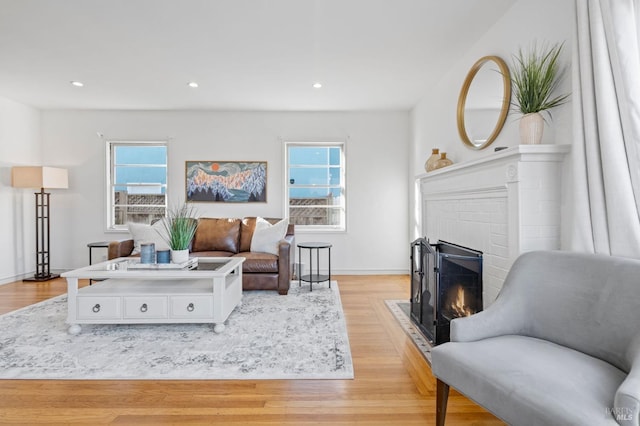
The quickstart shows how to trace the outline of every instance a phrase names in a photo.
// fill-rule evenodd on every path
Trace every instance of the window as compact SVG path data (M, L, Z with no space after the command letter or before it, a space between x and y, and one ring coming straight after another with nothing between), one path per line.
M150 224L153 220L165 216L167 203L166 196L167 168L167 147L165 142L107 142L107 229L125 229L128 222L145 223Z
M286 143L286 155L287 173L286 180L287 188L285 201L288 209L290 223L308 230L345 230L345 174L344 143Z

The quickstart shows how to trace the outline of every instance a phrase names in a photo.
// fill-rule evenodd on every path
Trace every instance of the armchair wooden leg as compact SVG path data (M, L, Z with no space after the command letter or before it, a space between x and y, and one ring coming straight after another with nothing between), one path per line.
M446 413L449 391L449 385L442 381L437 378L437 384L436 407L436 426L445 426L445 421Z

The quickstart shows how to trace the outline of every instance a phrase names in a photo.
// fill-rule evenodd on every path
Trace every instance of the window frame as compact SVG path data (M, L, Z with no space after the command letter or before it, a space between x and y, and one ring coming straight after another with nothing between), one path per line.
M128 230L127 224L115 225L115 211L116 207L115 200L115 193L114 189L116 185L113 181L115 165L115 148L118 146L156 146L164 147L166 151L165 165L166 173L165 179L166 183L158 185L164 189L164 206L160 205L154 205L154 208L163 207L165 216L167 210L169 193L168 189L169 185L168 174L169 176L169 167L168 142L161 140L142 141L140 140L105 140L106 157L105 190L105 200L106 204L105 213L106 232L120 232ZM157 165L135 164L129 164L134 166L157 167Z
M340 213L341 223L337 225L296 225L296 232L323 233L345 233L347 230L347 195L346 178L347 174L346 169L346 142L341 140L339 141L285 141L284 146L284 212L291 222L290 213L290 192L291 185L289 181L290 177L289 148L293 146L308 147L333 148L336 147L340 148L340 182L339 186L341 194L341 202L338 206ZM336 188L336 185L326 185L327 188ZM316 184L309 187L318 187ZM331 168L331 165L326 166Z

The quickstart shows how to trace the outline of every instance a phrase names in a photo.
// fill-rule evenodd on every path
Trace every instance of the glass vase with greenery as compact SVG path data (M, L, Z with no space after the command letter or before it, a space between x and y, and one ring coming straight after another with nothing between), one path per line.
M548 110L561 105L567 102L569 94L554 95L564 75L564 69L560 67L559 59L564 43L557 43L550 46L545 44L539 49L535 43L527 51L519 50L517 55L514 55L514 60L511 72L511 79L513 87L514 101L514 107L523 114L538 113L545 111L550 114Z
M171 249L175 251L188 249L195 234L198 224L195 208L184 203L180 206L167 209L167 215L162 220L164 233L163 237Z

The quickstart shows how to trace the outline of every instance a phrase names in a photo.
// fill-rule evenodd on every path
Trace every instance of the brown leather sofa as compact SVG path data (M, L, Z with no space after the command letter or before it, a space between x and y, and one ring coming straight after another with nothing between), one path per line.
M295 257L295 244L294 225L289 224L285 237L278 244L278 255L261 252L250 252L251 242L256 223L256 217L246 217L242 218L200 218L198 226L190 250L192 256L207 257L227 257L238 256L246 259L243 265L243 290L277 290L279 294L286 295L289 289ZM133 238L110 242L108 252L108 259L131 256L134 246ZM276 223L281 219L271 218L266 218L271 224Z

